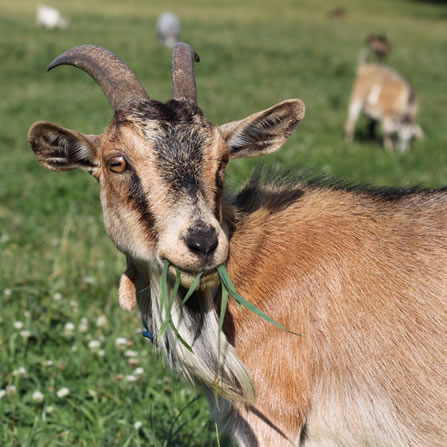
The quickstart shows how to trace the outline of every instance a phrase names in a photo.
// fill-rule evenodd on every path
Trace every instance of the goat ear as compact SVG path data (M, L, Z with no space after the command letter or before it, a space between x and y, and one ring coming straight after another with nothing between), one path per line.
M48 122L36 122L31 127L28 134L28 140L31 147L40 162L43 166L52 170L66 170L83 169L90 172L97 166L96 153L96 148L98 144L98 136L85 135L76 131L63 128L55 124Z
M119 288L119 302L120 306L123 310L130 311L134 309L137 305L136 288L135 284L136 276L136 271L132 264L128 261L126 270L121 276Z
M304 116L305 112L305 107L303 102L298 99L289 99L263 111L254 114L242 120L228 123L219 127L219 131L230 147L230 158L251 157L270 153L275 151L281 147L295 130L297 126Z

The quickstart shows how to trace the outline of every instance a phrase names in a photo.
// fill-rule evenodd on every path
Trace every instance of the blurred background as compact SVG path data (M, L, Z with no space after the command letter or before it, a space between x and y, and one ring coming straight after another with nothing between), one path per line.
M138 314L125 314L118 306L117 287L125 262L104 233L96 182L83 172L54 173L41 168L27 144L27 131L35 120L48 120L85 133L102 133L113 113L99 86L86 74L71 67L61 67L47 74L46 67L59 53L79 44L96 44L110 49L132 68L152 98L165 101L171 98L171 42L162 42L156 28L161 13L169 11L176 15L181 25L180 40L190 43L202 58L196 69L199 103L209 120L218 124L244 117L288 98L299 97L306 103L306 117L288 143L278 152L261 159L234 160L227 170L227 182L235 188L245 181L258 163L293 172L344 178L358 183L401 186L421 184L431 188L447 184L447 94L447 2L407 0L341 0L333 3L322 0L228 0L221 4L204 0L155 2L147 0L51 1L45 14L38 16L39 2L3 0L0 5L0 161L3 168L0 179L0 445L57 446L193 446L218 445L215 427L208 419L207 403L200 394L165 370L162 362L142 337ZM360 50L369 34L384 34L393 48L383 63L398 71L413 86L420 104L419 122L427 137L405 153L385 151L379 141L368 141L365 117L358 121L353 144L344 144L343 130Z

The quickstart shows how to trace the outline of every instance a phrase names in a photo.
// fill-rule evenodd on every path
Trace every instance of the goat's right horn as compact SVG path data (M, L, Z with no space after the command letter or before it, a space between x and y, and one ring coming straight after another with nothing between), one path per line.
M173 87L173 95L174 99L179 99L186 98L197 104L197 95L193 64L195 62L199 62L200 58L190 45L186 43L180 42L175 45L173 52L172 65Z
M60 65L72 65L88 73L99 85L115 111L123 108L130 103L136 100L149 99L147 94L135 75L123 61L108 50L99 46L89 45L82 45L69 50L57 57L48 67L48 71Z

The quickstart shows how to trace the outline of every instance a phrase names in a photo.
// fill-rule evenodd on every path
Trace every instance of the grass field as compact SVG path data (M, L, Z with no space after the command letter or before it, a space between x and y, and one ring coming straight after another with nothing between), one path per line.
M0 178L0 446L205 446L218 445L214 425L210 422L204 397L184 407L199 394L166 370L152 347L143 340L138 314L125 314L118 306L117 287L125 262L104 233L96 182L86 174L76 172L57 174L42 169L26 143L27 130L34 121L47 120L88 133L101 133L113 113L97 84L84 73L64 66L48 74L44 69L55 56L76 45L90 43L107 47L125 60L134 70L153 98L166 101L171 96L170 51L158 46L154 30L157 14L168 8L182 16L182 39L191 43L202 58L196 69L199 103L211 121L219 123L237 119L293 96L305 101L308 114L298 130L281 151L262 160L266 165L298 172L305 171L379 185L404 185L422 184L432 187L447 184L447 97L445 93L447 70L447 3L395 0L341 0L336 4L322 0L230 0L219 4L204 0L168 1L163 5L148 0L51 2L72 18L72 25L66 32L36 28L34 14L37 0L3 0L0 6L0 164L3 168ZM405 154L390 153L361 139L349 147L343 143L342 131L358 50L369 32L384 32L394 45L388 62L412 82L421 101L420 123L428 137ZM260 160L247 160L230 163L227 177L234 186L245 180ZM337 6L347 10L343 19L328 19L328 13Z

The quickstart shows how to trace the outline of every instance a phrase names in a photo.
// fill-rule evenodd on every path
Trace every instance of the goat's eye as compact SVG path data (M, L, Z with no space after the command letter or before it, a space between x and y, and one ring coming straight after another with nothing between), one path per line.
M115 157L114 157L108 162L108 166L111 171L116 173L120 173L124 171L127 167L127 163L123 156L117 156Z

